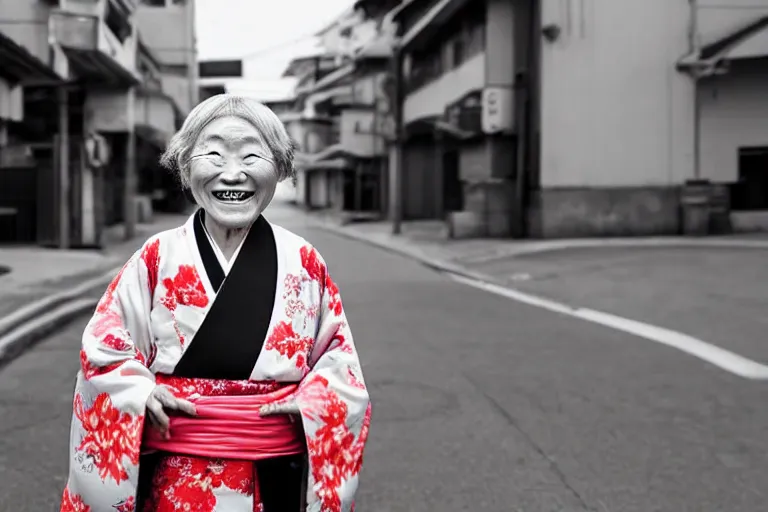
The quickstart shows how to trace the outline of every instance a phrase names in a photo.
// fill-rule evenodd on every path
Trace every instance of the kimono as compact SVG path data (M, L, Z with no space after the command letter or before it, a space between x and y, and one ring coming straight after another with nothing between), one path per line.
M84 332L74 396L70 438L69 473L60 512L265 511L352 512L369 428L371 407L355 346L338 291L319 252L303 239L259 216L229 265L217 252L204 227L202 210L198 210L183 226L153 236L133 255L108 287ZM145 406L157 384L167 385L177 397L192 400L202 397L259 395L278 392L288 385L301 413L295 422L302 433L303 454L257 461L201 457L146 450Z

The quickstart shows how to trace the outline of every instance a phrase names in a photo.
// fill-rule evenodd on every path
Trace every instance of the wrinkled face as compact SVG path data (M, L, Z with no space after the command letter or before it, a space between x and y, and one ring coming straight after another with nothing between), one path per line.
M196 201L213 221L227 229L237 229L246 227L260 215L273 198L279 177L272 155L256 128L246 121L237 117L227 116L213 121L202 131L192 151L189 174L190 189Z

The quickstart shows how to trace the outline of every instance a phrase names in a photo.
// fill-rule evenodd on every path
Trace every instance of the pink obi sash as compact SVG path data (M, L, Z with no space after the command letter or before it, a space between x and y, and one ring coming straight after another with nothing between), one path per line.
M261 417L259 411L261 406L284 400L296 392L298 386L294 384L287 385L272 382L228 381L179 378L157 375L157 383L167 385L177 397L187 399L195 404L197 417L171 416L169 432L170 436L167 440L155 429L147 425L143 441L143 450L157 450L177 454L215 458L247 460L253 461L277 457L300 454L306 451L304 436L299 421L285 414Z

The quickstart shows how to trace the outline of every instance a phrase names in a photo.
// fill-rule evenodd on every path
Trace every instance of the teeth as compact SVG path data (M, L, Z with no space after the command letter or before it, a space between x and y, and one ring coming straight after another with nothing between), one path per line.
M218 192L214 192L214 195L217 199L225 201L241 201L250 196L251 194L241 191L220 191Z

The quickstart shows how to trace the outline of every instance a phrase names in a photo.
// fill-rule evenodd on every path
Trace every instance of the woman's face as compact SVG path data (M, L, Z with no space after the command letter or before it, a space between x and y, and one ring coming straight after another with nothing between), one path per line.
M196 201L213 221L228 229L237 229L246 227L258 217L272 200L279 178L272 154L263 141L261 134L248 122L237 117L229 116L212 121L201 133L192 152L189 174L190 189Z

